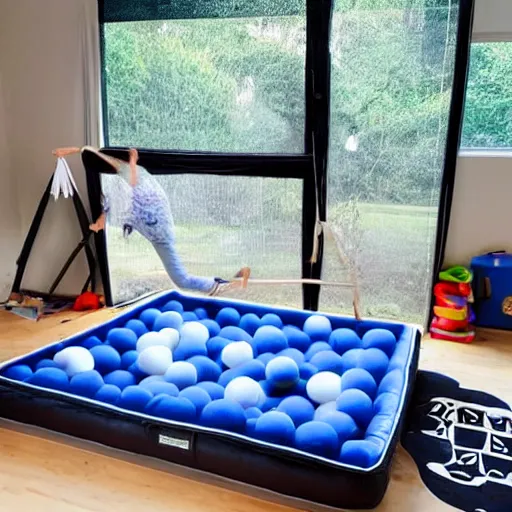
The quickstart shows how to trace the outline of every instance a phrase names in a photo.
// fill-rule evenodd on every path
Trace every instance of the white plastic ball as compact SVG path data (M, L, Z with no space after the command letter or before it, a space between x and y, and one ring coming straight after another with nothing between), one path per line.
M172 352L167 346L155 345L147 348L140 353L137 362L137 364L140 370L150 375L164 375L167 370L173 361Z
M168 382L175 384L180 390L193 385L197 383L198 376L196 367L191 363L183 361L178 361L169 366L163 378Z
M140 353L146 349L152 346L164 346L170 349L171 345L170 341L167 336L158 332L147 332L139 337L136 346L136 350Z
M181 339L184 343L191 341L201 342L206 344L209 338L209 333L208 328L204 325L196 321L192 321L184 324L180 331Z
M244 341L234 342L229 344L222 350L221 357L222 362L229 368L234 368L243 364L253 359L254 355L252 347L249 343Z
M180 335L179 331L173 328L164 328L158 332L163 335L168 339L169 345L170 350L173 351L178 346L180 339Z
M59 368L65 371L70 378L77 374L95 369L94 368L94 359L90 351L83 347L75 346L71 347L67 347L56 354L53 359Z
M307 382L306 389L309 398L315 402L321 404L332 401L335 401L341 393L341 377L333 372L325 371L324 372L320 372L312 376Z
M242 376L236 378L229 382L225 389L224 398L237 402L245 409L258 405L264 399L264 392L259 383L248 377Z

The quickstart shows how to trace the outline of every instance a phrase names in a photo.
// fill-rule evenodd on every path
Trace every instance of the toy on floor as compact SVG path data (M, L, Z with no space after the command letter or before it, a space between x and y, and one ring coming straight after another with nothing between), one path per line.
M473 324L475 319L471 306L473 299L471 284L472 280L472 272L466 268L461 266L454 266L439 273L440 282L435 285L434 290L435 303L434 308L434 317L431 323L430 332L432 338L467 343L473 342L475 336L475 330Z

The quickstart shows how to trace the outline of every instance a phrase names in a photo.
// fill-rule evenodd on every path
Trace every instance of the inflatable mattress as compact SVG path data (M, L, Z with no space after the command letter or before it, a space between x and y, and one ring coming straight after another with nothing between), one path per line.
M365 321L333 315L261 306L244 302L189 296L173 291L153 297L94 328L0 365L0 416L125 450L162 459L274 491L282 494L340 508L373 508L382 500L389 480L390 463L398 440L417 367L420 334L417 329L401 324Z

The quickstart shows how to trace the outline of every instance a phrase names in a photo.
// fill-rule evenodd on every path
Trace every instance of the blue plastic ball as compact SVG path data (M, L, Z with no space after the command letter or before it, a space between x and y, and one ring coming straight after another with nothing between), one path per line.
M221 328L227 326L238 326L241 318L239 312L235 309L231 307L225 307L218 312L215 319Z
M377 386L375 380L369 372L361 368L353 368L344 373L341 377L341 390L344 391L348 389L359 389L367 394L372 399L374 399L377 391Z
M215 320L207 319L202 320L198 321L208 329L210 338L217 337L220 332L221 328Z
M20 381L24 381L32 377L33 373L32 369L27 365L23 365L15 365L8 368L4 373L4 377L14 380Z
M277 410L286 414L291 418L296 428L302 424L313 420L315 410L311 402L302 396L291 396L286 398L278 405Z
M232 380L237 377L242 376L246 376L251 378L257 381L259 381L265 378L265 365L260 361L256 360L252 360L244 364L235 368L227 370L220 375L218 382L219 384L224 387Z
M310 453L329 458L337 458L339 451L339 443L338 434L332 426L326 423L317 421L311 421L298 426L295 436L295 446L300 450Z
M29 383L36 386L53 389L61 391L69 391L69 380L66 372L58 368L43 368L36 371L27 381Z
M147 389L143 388L139 386L128 386L122 391L121 396L117 404L120 407L138 412L143 412L146 406L153 397L153 394Z
M266 367L265 374L267 380L274 386L280 388L289 388L295 384L296 384L299 379L299 369L297 363L292 359L288 357L278 356L269 362Z
M131 366L137 361L139 354L140 353L136 350L132 350L125 352L121 357L121 364L120 368L125 370L129 368Z
M402 371L397 369L390 372L384 376L379 386L378 391L379 395L382 393L392 393L397 395L401 395L404 381L404 376Z
M137 336L131 329L123 328L114 328L109 331L107 336L107 340L111 346L115 348L121 354L127 351L136 349Z
M146 326L150 331L151 329L152 331L155 320L159 317L161 313L158 309L154 308L149 308L145 310L140 314L139 318Z
M150 382L146 382L142 381L139 386L149 391L155 396L160 394L164 394L177 397L179 395L179 391L178 387L174 384L168 382L155 380Z
M309 378L310 378L318 372L318 369L310 363L304 363L299 366L299 374L301 379L309 380Z
M99 389L93 399L113 405L116 405L121 395L121 390L116 386L109 384L105 384Z
M282 397L276 397L266 396L266 397L259 406L259 408L263 411L261 412L266 412L277 409L277 408L283 399Z
M139 384L139 385L144 387L150 383L155 382L165 382L165 381L162 375L152 375L145 377Z
M370 348L363 351L358 360L357 367L367 370L374 378L377 383L380 382L386 373L389 365L389 359L382 350L375 348Z
M236 341L241 341L252 342L252 337L248 333L239 327L235 326L226 326L221 329L219 336L229 340Z
M179 302L175 300L171 300L166 303L162 308L162 312L171 312L169 311L177 312L181 315L184 311L184 309L183 305Z
M183 323L183 319L181 314L175 311L168 311L163 313L162 313L155 319L152 330L157 331L166 328L171 328L175 329L179 331Z
M245 412L242 406L236 402L225 399L219 399L211 402L204 407L200 417L200 423L205 426L212 428L237 432L244 432L246 421Z
M351 416L361 428L365 429L371 420L374 414L372 401L368 395L359 389L349 389L342 392L336 401L336 407L338 411L343 412Z
M121 368L121 357L117 351L113 346L102 345L91 348L90 351L94 359L94 369L98 371L101 374L106 374Z
M321 421L331 413L333 412L337 412L336 406L336 402L335 401L331 401L322 404L318 406L319 407L315 410L314 419L316 421Z
M206 344L200 339L182 339L173 353L173 357L174 361L182 361L187 360L195 356L207 356L208 352Z
M263 414L257 419L254 432L254 437L264 441L281 445L288 446L292 445L295 435L295 427L291 418L285 413L277 411L270 411Z
M396 343L396 339L393 333L386 329L372 329L364 334L362 340L362 347L366 349L367 348L374 348L382 350L388 357L392 356L395 349Z
M256 419L260 417L262 415L262 411L257 407L250 407L245 410L245 415L247 419L252 419L252 418Z
M247 332L252 337L256 331L262 324L260 318L256 314L252 313L248 313L243 315L241 319L239 324L240 328Z
M246 422L245 433L249 436L254 436L255 429L256 427L257 417L253 417L255 418L248 418Z
M197 413L194 404L186 398L182 397L175 397L164 394L160 394L151 399L146 406L145 412L151 415L162 418L182 422L193 422L196 418Z
M266 313L261 319L261 325L269 325L274 326L280 329L283 327L283 323L281 319L277 314L271 313Z
M322 315L313 315L308 317L304 323L303 330L311 339L313 341L318 341L327 340L331 334L332 330L331 324L330 320L326 317Z
M187 322L198 321L199 319L195 313L193 312L184 312L182 315L183 322Z
M267 353L260 354L257 358L257 360L261 361L265 366L273 359L276 357L275 354L274 354L270 352L265 352Z
M368 468L374 465L378 460L383 450L376 444L369 440L350 440L345 442L342 446L339 458L340 462L362 468Z
M310 362L314 355L315 355L320 352L325 351L332 352L332 348L331 347L327 342L323 341L319 341L312 343L308 349L305 354L305 360L306 362Z
M95 370L91 370L74 375L70 381L69 391L74 394L89 398L93 398L101 387L104 385L103 379L99 372Z
M339 374L343 373L343 366L342 357L334 351L322 351L317 353L309 360L310 364L316 367L320 371L330 371Z
M254 342L257 348L259 354L267 352L271 352L275 354L287 348L288 348L288 342L286 337L280 329L271 325L264 325L257 330L254 336Z
M310 337L296 326L288 325L282 328L282 330L288 340L288 344L290 348L294 348L304 353L308 350L312 342Z
M134 363L128 367L127 371L131 373L134 377L137 383L138 382L142 380L148 376L148 373L144 372L139 366L137 362Z
M196 316L199 320L204 320L209 318L207 310L203 308L196 308L194 311L194 312Z
M36 370L43 368L58 368L58 365L53 360L49 359L42 359L36 364L35 369Z
M308 398L307 389L307 382L309 382L305 379L299 379L294 386L293 386L287 391L291 394L298 395L303 397Z
M225 347L233 341L226 339L219 336L216 336L209 339L206 344L207 352L209 357L214 360L218 358Z
M135 333L137 337L139 337L148 332L149 332L148 329L143 321L139 319L130 319L125 325L124 327L130 329Z
M224 398L224 393L225 389L219 384L215 382L208 381L198 382L197 386L204 390L208 393L212 400L218 400Z
M343 368L343 373L353 368L357 367L364 351L363 349L350 349L341 356Z
M374 410L375 414L385 414L389 415L394 416L398 410L400 402L400 395L392 392L380 392L374 402Z
M327 414L320 420L332 426L337 433L340 443L344 443L345 441L359 437L361 432L353 418L347 414L339 411L334 411Z
M186 361L193 364L196 369L197 373L197 382L206 381L212 381L216 382L219 378L222 372L222 371L218 364L217 364L209 358L205 356L194 356Z
M197 415L200 415L202 411L207 404L211 402L211 398L207 391L197 386L192 386L187 388L180 391L179 396L189 399L194 405L196 407Z
M89 350L95 346L103 345L100 339L96 336L89 336L82 344L83 347L89 349Z
M165 381L175 384L180 390L196 384L198 375L195 366L189 362L179 361L180 362L175 362L170 365L164 376Z
M293 348L287 348L278 353L277 356L281 356L288 357L292 359L296 362L299 367L305 362L305 357L303 353L297 349Z
M118 370L106 375L104 379L105 384L112 384L116 386L123 391L127 387L136 384L136 379L133 374L128 371L124 370Z
M329 343L334 351L340 355L342 355L349 350L354 349L362 348L362 342L360 338L355 331L347 328L340 328L333 331L329 337Z

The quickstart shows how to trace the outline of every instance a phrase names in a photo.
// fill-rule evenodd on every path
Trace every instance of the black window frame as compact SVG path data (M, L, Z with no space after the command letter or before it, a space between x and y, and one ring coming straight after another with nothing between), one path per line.
M327 208L327 168L329 144L330 84L331 61L330 56L331 22L335 0L305 0L306 28L305 91L305 137L303 154L256 154L150 150L139 147L140 163L152 174L201 174L290 179L301 179L303 183L302 226L302 277L306 279L321 279L324 243L323 233L319 234L318 255L315 263L311 262L317 220L326 222ZM267 7L257 12L246 1L245 8L236 10L237 1L225 0L225 6L212 6L210 0L98 0L99 13L103 115L103 130L106 148L102 151L113 156L126 157L126 148L108 147L108 100L105 71L105 40L104 25L111 22L263 16L281 16L304 13L303 9L291 9L276 2L267 2ZM443 263L453 192L456 163L460 143L474 7L474 0L459 0L459 15L457 37L457 52L449 117L449 125L442 181L433 276L434 281ZM95 218L101 213L101 173L110 173L109 169L89 153L84 153L83 158L86 169L91 212ZM100 232L95 239L107 306L113 305L109 274L105 234ZM321 286L308 284L302 286L304 310L318 310Z

